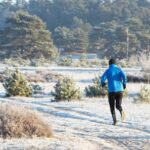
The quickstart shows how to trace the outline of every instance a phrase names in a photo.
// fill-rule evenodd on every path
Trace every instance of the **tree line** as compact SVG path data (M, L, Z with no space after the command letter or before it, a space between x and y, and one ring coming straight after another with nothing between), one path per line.
M2 15L1 19L0 28L5 28L5 32L1 33L0 41L6 38L5 42L7 46L8 54L13 44L9 36L8 31L10 32L10 29L8 29L8 25L13 28L13 33L16 37L22 30L22 26L26 33L28 28L32 33L30 35L33 39L28 49L28 40L25 38L19 40L20 47L18 49L17 45L13 48L16 52L20 50L20 53L26 52L23 57L32 57L36 51L43 53L43 50L47 52L48 49L52 49L56 46L58 49L71 50L82 50L86 52L96 52L101 57L107 56L108 57L116 55L121 58L127 57L127 49L129 57L133 55L138 54L145 52L149 55L150 53L150 2L147 0L31 0L27 1L23 0L16 0L16 4L9 0L3 0L0 4L0 11ZM11 19L6 19L9 15L14 13L18 11L23 10L25 16L33 15L35 20L37 15L41 20L38 22L44 22L46 25L39 25L38 29L41 30L38 37L33 29L37 27L35 21L27 21L23 26L16 24L16 28L14 29L14 21ZM34 43L35 39L39 39L42 40L38 43ZM38 44L42 47L35 50L35 48ZM22 45L21 40L26 44ZM7 44L8 40L12 45ZM46 53L44 57L49 55ZM57 52L55 50L55 57ZM18 31L20 27L21 31ZM45 36L43 39L43 35ZM23 46L21 49L21 45ZM47 53L51 53L50 51Z

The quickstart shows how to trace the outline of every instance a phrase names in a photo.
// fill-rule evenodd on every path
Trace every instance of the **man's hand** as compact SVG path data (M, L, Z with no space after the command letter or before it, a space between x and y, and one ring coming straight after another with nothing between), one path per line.
M102 83L101 87L102 85L102 87L106 86L106 83Z
M126 89L126 84L123 84L123 88Z

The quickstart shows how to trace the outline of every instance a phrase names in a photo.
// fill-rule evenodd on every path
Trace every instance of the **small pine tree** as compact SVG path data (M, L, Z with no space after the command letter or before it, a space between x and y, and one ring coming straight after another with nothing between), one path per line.
M79 100L81 99L81 95L80 90L75 87L75 83L73 79L66 77L62 77L64 78L60 78L56 84L54 88L55 90L55 92L52 92L53 97L54 95L55 101L61 101L65 100L69 101L74 100Z
M107 94L107 89L106 85L103 89L99 82L99 78L97 77L96 76L93 80L93 85L89 85L89 86L85 88L85 95L88 97L95 97L106 96Z
M32 94L32 89L23 75L17 70L14 70L16 71L10 73L9 71L8 76L6 75L7 77L4 82L3 85L7 92L7 96L31 96Z

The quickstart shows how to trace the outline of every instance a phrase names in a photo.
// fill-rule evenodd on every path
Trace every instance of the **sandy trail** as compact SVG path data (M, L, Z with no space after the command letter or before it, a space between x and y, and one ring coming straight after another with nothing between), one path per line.
M123 123L120 122L120 114L117 112L118 123L117 126L111 126L112 122L107 101L107 99L89 99L82 102L70 102L50 103L50 100L48 98L42 101L40 99L28 98L11 98L9 99L1 99L1 101L9 102L9 103L26 106L37 111L42 114L45 119L52 127L54 131L54 138L50 139L31 139L9 140L4 141L0 139L1 149L12 149L14 148L20 150L33 148L31 149L60 150L108 150L112 149L121 150L148 150L150 146L150 110L150 106L146 104L136 104L132 102L132 99L124 99L124 106L126 113L126 121Z

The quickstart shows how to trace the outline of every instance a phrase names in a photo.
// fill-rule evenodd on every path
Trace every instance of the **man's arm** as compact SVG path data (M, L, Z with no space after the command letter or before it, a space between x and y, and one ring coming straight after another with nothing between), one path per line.
M125 72L121 70L121 72L120 72L123 83L123 88L125 89L126 88L127 78L125 73L123 73Z
M107 69L102 76L101 79L100 84L101 82L102 87L105 86L106 83L105 82L107 78Z

